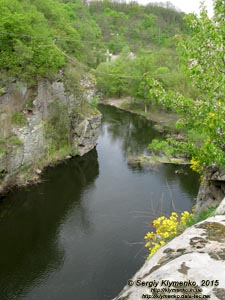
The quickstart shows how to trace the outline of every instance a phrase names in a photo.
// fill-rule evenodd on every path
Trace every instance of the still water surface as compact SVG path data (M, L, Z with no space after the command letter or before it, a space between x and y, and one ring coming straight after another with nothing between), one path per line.
M45 171L42 183L37 185L13 191L0 206L0 300L110 300L120 291L125 284L127 279L133 275L143 263L147 254L143 246L143 237L150 228L151 220L161 214L169 214L175 205L177 211L190 210L193 204L193 200L196 196L199 184L197 175L185 167L185 174L176 174L178 167L166 165L153 171L130 167L127 163L127 155L146 152L148 141L161 135L154 130L149 122L137 116L123 112L112 107L101 106L103 120L97 148L81 158L77 157Z

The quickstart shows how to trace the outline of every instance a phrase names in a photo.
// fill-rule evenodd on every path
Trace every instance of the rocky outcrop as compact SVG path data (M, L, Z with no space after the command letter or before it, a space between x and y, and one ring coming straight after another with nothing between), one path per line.
M128 156L128 165L135 168L138 167L144 169L155 169L161 164L165 164L184 165L189 165L190 163L186 159L182 158L172 157L164 156L150 155L152 156L147 155L131 156L132 155Z
M218 215L225 215L225 198L224 198L216 209L215 214Z
M0 98L0 120L1 124L0 129L0 193L4 191L7 187L16 184L23 184L26 180L27 169L31 173L28 179L33 179L37 168L39 169L49 164L58 159L62 159L69 155L82 155L94 148L97 142L98 132L98 128L100 124L101 116L97 110L92 108L82 98L82 110L80 107L80 93L77 99L75 94L68 93L62 80L50 82L49 80L44 79L38 82L36 88L28 88L24 83L13 82ZM59 156L55 155L54 151L62 153ZM87 109L83 107L85 102ZM65 148L61 152L61 147ZM64 144L68 144L66 148Z
M225 171L223 170L219 170L216 166L212 166L207 168L204 178L203 182L200 187L197 199L196 212L197 213L201 212L203 210L208 208L209 207L214 207L218 205L225 196Z
M98 114L96 115L92 115L88 117L87 117L80 115L76 117L75 117L72 128L71 127L71 132L76 145L77 145L77 150L80 156L81 156L90 151L96 143L98 136L98 128L100 124L100 115Z
M135 275L131 280L128 280L128 284L118 296L113 300L131 300L157 298L165 299L177 294L182 298L194 297L203 298L203 295L209 295L212 300L221 299L225 300L225 283L224 279L225 269L225 215L216 215L215 217L211 217L187 229L180 235L159 249L143 266ZM225 214L225 198L216 212Z

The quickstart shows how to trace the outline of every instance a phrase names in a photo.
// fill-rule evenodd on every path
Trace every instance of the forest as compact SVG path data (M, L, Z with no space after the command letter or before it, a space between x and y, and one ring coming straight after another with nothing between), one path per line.
M109 49L113 54L117 54L128 48L136 52L145 49L149 49L165 47L173 47L173 36L178 33L188 31L183 19L183 14L172 10L168 10L164 8L150 5L146 7L133 3L129 4L105 1L101 2L92 2L88 5L84 5L81 1L43 1L39 0L35 1L12 1L4 0L0 2L1 14L0 28L1 34L1 60L0 62L1 70L7 72L7 76L17 76L27 78L31 76L50 76L55 73L64 66L69 57L75 58L80 62L87 66L95 68L101 61L105 61L106 49Z
M69 66L73 66L73 76L80 81L85 73L91 73L95 78L99 94L104 97L120 97L129 96L144 104L146 108L154 102L170 111L175 111L179 114L178 127L186 130L187 134L185 140L179 143L171 138L162 144L155 142L155 148L159 149L167 147L189 156L191 160L193 169L202 173L207 166L213 165L224 167L225 159L224 152L225 148L224 141L225 128L224 119L224 75L225 71L224 46L225 29L224 14L224 1L218 0L214 1L214 16L211 20L202 4L200 17L193 15L186 15L171 8L166 8L151 4L143 6L133 2L128 4L105 0L87 3L79 0L21 0L0 0L0 86L2 94L6 85L16 80L26 81L30 86L34 85L39 78L48 78L52 80L57 76L58 72L67 72Z

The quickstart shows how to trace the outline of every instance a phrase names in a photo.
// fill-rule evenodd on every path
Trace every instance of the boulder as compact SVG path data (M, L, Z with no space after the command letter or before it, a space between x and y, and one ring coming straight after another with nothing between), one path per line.
M212 299L225 299L225 282L224 278L225 274L225 216L221 215L209 218L187 229L179 236L175 238L158 250L151 258L147 260L143 266L128 283L122 291L114 300L132 300L156 298L162 296L162 299L169 298L165 295L178 295L182 298L188 298L189 294L193 298L198 296L198 298L203 298L203 295L208 295Z

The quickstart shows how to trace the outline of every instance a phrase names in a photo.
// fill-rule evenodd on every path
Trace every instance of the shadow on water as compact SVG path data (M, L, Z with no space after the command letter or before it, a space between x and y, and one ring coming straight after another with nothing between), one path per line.
M53 168L48 168L44 174L42 183L17 190L9 194L6 202L0 205L0 299L19 299L19 295L24 293L34 282L39 280L48 273L59 268L63 264L64 256L64 249L62 244L58 243L58 233L60 226L73 208L76 207L78 226L85 231L89 231L91 226L87 209L81 200L81 195L83 188L92 185L99 173L96 149L95 149L83 157L77 157L67 161Z

